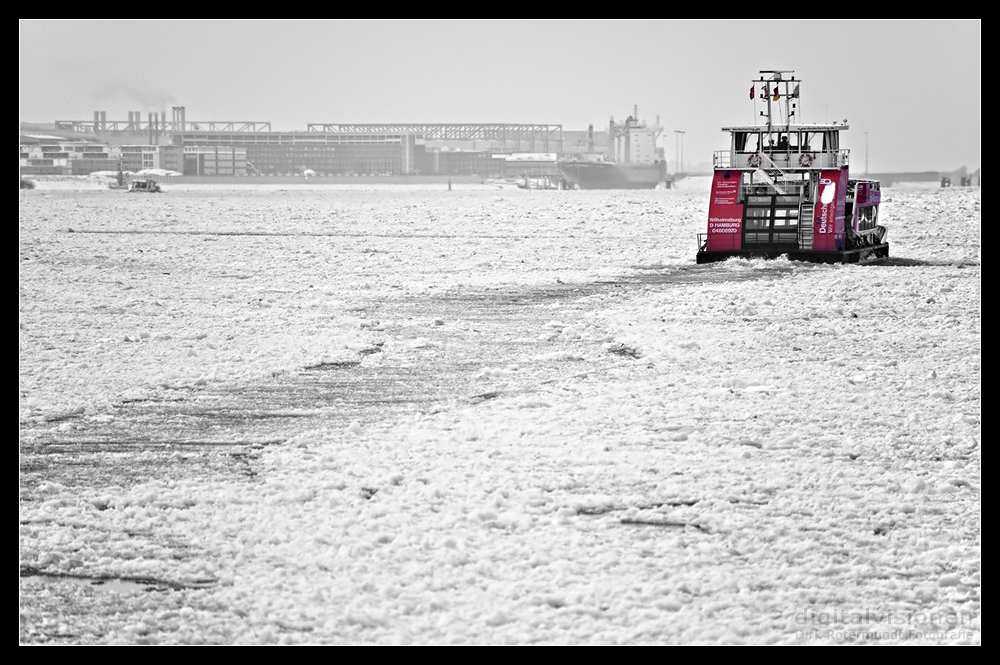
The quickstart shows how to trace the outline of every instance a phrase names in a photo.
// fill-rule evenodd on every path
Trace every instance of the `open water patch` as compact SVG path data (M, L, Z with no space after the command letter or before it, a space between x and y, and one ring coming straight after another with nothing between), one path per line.
M82 586L109 593L164 592L192 589L199 589L213 587L218 581L214 579L208 579L185 582L149 577L137 577L91 576L79 574L55 573L49 572L30 566L21 565L19 569L19 577L24 578L30 577L51 584L70 584Z

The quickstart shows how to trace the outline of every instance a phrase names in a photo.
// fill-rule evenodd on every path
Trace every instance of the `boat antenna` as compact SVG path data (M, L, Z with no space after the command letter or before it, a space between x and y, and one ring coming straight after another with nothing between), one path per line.
M797 83L793 75L786 79L784 74L794 74L794 70L759 70L761 87L760 95L766 102L766 109L761 111L760 115L766 118L766 127L768 134L773 130L775 113L779 118L779 123L785 125L786 132L790 129L791 119L794 114L791 99L798 94ZM790 84L794 84L796 88L789 88ZM785 123L780 123L782 115ZM783 97L784 105L783 110L781 103ZM773 104L777 108L772 108Z

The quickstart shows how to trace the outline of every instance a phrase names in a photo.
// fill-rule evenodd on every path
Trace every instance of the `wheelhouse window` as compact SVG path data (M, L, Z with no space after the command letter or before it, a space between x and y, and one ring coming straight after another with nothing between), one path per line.
M825 144L824 138L821 132L811 132L807 131L801 133L801 151L806 152L817 150L820 146L824 146Z
M877 215L879 209L875 206L871 206L867 207L858 208L858 230L861 231L873 229L877 224L878 220Z
M733 137L733 147L736 152L742 152L755 153L759 151L760 141L760 133L756 132L734 132Z

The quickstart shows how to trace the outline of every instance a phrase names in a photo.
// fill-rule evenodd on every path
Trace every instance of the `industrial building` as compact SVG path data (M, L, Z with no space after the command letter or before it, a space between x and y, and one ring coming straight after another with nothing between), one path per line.
M127 121L108 120L105 111L95 112L93 120L56 121L53 126L39 127L40 134L21 133L20 165L23 174L80 174L118 169L135 172L151 168L162 168L190 176L230 176L237 177L313 175L317 176L408 175L474 176L484 178L529 177L557 177L555 162L564 150L572 154L595 150L594 130L566 141L561 125L500 123L418 124L309 124L305 131L273 132L268 121L188 121L184 107L175 107L169 120L166 113L149 113L145 122L140 112L129 112ZM598 135L598 145L607 143ZM47 129L52 135L39 135Z
M249 174L246 148L223 145L209 146L196 146L168 145L160 147L161 168L190 176L245 176Z
M112 156L108 145L96 142L78 142L68 141L56 136L48 136L26 137L22 136L19 145L19 164L21 173L39 175L66 175L91 172L118 167L118 156Z
M86 175L96 172L121 170L134 172L160 167L160 147L148 145L113 145L88 141L68 141L55 136L23 135L19 142L19 171L25 175Z
M311 132L203 131L179 131L172 134L173 147L183 147L185 154L183 168L177 170L187 175L211 175L199 167L196 173L188 154L208 154L219 149L240 151L246 175L298 175L309 169L318 175L358 175L381 174L404 175L416 172L415 155L418 137L411 134L342 134Z

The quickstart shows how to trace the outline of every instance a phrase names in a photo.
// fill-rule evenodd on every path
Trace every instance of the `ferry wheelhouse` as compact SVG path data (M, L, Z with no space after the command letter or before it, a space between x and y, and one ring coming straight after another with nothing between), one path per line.
M751 83L749 99L764 106L757 117L765 119L763 124L722 128L731 135L730 149L714 153L714 169L707 232L698 236L697 263L705 263L735 257L773 258L786 254L790 259L833 263L861 261L888 256L887 230L878 223L878 208L881 198L879 181L849 178L849 151L840 147L840 132L849 129L845 123L805 124L797 122L801 82L788 70L760 71L760 79Z

